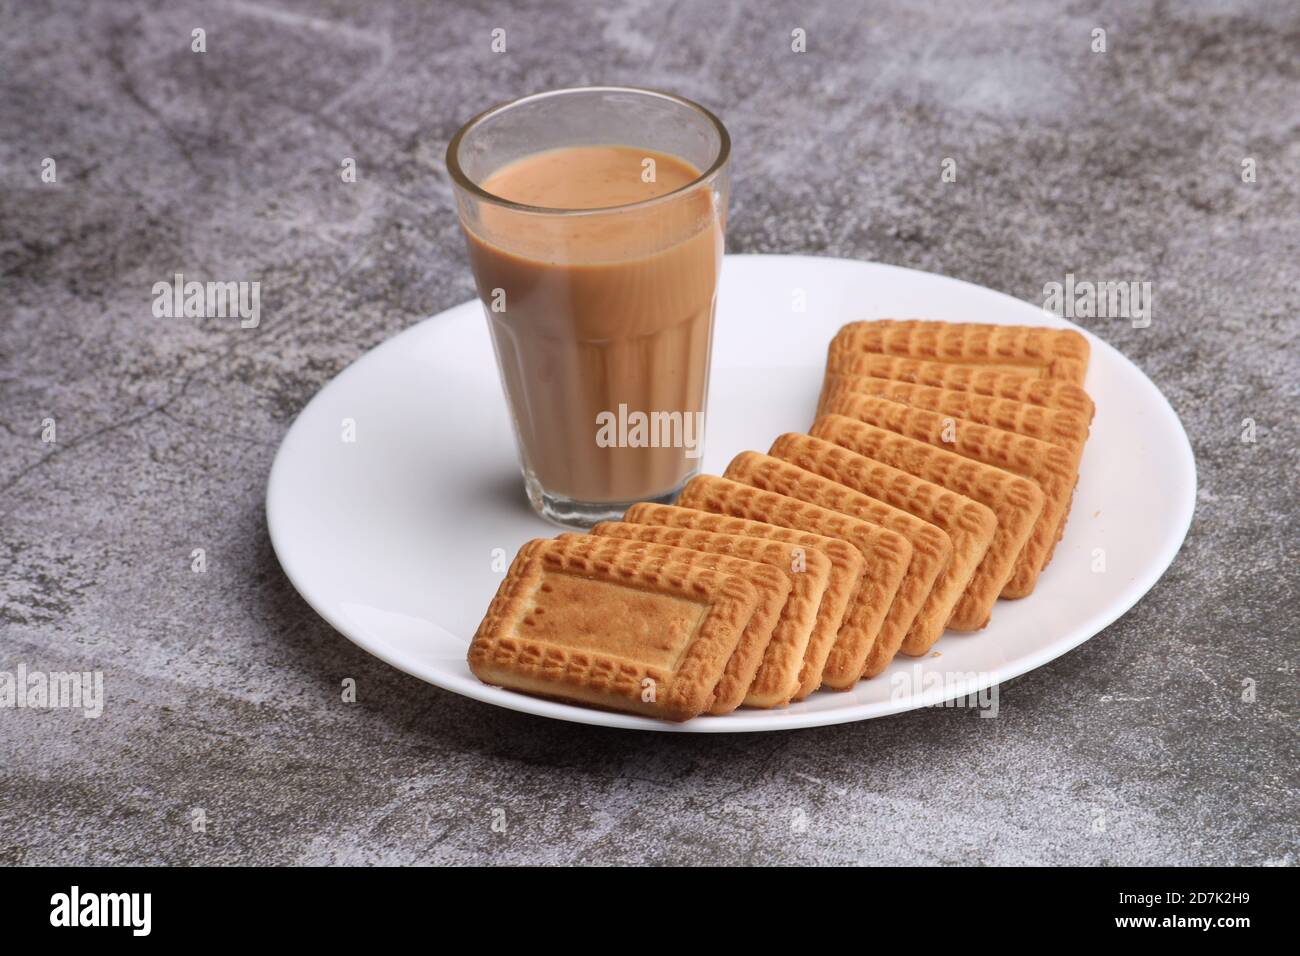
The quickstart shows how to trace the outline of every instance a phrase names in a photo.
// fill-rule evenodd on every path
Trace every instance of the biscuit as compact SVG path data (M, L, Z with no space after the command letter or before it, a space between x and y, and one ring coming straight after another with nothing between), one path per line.
M1017 561L1012 576L1002 592L1002 597L1019 598L1030 594L1063 532L1077 476L1082 445L1073 451L1028 436L862 394L844 394L833 400L828 410L833 414L842 414L1035 481L1044 494L1044 504L1031 535Z
M1057 379L1040 378L992 367L957 365L870 353L832 355L833 364L828 363L823 390L823 400L832 385L841 381L851 384L862 378L880 378L1007 399L1075 413L1090 423L1094 414L1094 403L1081 386Z
M1043 565L1049 564L1056 543L1062 536L1078 480L1080 466L1089 431L1092 404L1089 400L1087 417L1075 412L1008 399L892 381L869 378L842 380L831 386L828 407L841 392L870 395L1010 432L1062 447L1069 453L1069 480L1070 492ZM1011 598L1024 596L1015 585L1002 596ZM1078 388L1067 383L1058 383L1072 389Z
M604 556L626 550L635 550L657 560L675 561L724 573L741 576L759 591L760 601L715 689L715 697L707 709L708 714L721 715L732 712L743 702L766 651L776 633L792 589L792 582L784 572L759 562L697 549L607 535L563 534L558 539L571 542L574 547L595 555Z
M1073 330L1026 326L887 319L851 323L842 327L833 340L829 350L828 367L838 364L844 355L874 353L964 365L988 366L1083 385L1089 358L1089 345L1083 335Z
M697 476L688 483L677 500L680 506L756 520L845 540L857 548L865 559L866 566L821 673L821 683L836 690L847 690L859 679L871 647L878 634L911 560L911 544L902 536L859 519L793 499L714 476Z
M908 473L864 457L828 441L804 435L790 434L780 436L771 448L771 455L859 492L880 499L942 529L950 539L952 550L949 562L936 581L899 649L910 656L924 655L939 638L991 544L998 524L994 513L983 504Z
M1031 404L1021 401L877 378L840 378L830 385L823 403L829 409L829 402L842 394L864 394L1001 429L1055 444L1080 454L1088 436L1090 420L1074 412Z
M955 608L949 626L959 630L977 630L987 625L994 602L1007 582L1044 506L1044 492L1033 482L1002 470L853 418L832 414L817 419L810 434L953 491L991 508L998 521L990 546Z
M702 713L713 700L715 688L761 599L757 588L740 576L655 558L628 546L598 557L565 541L540 539L525 544L512 563L468 649L469 669L483 682L533 694L683 722Z
M819 688L825 663L852 598L859 586L865 565L862 553L845 540L745 518L668 505L642 503L633 506L625 513L624 520L638 524L704 530L731 535L735 534L783 542L805 549L809 557L814 553L823 555L831 562L826 590L817 611L817 618L807 646L799 677L799 687L792 699L802 700Z
M868 678L878 675L893 658L917 619L940 575L948 566L953 548L948 535L939 528L883 501L778 458L753 452L744 452L734 459L724 473L724 477L846 514L898 533L912 544L912 555L908 569L864 665L862 676ZM925 622L940 634L952 608L950 603L938 619Z
M737 680L745 680L738 695L745 706L765 708L786 706L799 689L801 672L808 643L816 623L818 610L829 581L830 559L821 552L774 540L706 531L629 523L625 521L599 523L592 530L592 534L660 544L738 558L775 568L789 579L789 594L770 639L760 658L742 665L746 678L740 677L742 666L736 666ZM732 702L730 694L724 699L723 689L742 650L738 648L719 688L713 711Z

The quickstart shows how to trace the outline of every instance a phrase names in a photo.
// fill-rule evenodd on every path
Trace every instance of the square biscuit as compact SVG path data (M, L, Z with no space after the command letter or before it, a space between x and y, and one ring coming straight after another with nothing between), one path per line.
M1034 376L1083 384L1089 360L1089 344L1082 334L1072 330L1030 326L885 319L851 323L843 326L831 342L827 367L837 365L844 355L872 353L966 365L994 367Z
M1092 410L1089 400L1087 416L1073 411L1004 398L880 379L840 379L830 387L827 408L841 393L866 394L1013 433L1059 446L1069 453L1070 493L1043 566L1049 563L1056 543L1062 536L1078 480L1081 461L1089 432ZM1023 596L1013 584L1012 590L1004 592L1005 597ZM1057 383L1070 388L1077 388L1067 383Z
M885 379L1006 399L1074 413L1091 423L1096 407L1084 389L1072 382L1038 377L991 367L957 365L870 353L833 356L838 363L827 367L823 389L823 404L829 390L841 381L849 385L866 378ZM825 413L820 404L818 414Z
M558 538L592 555L603 557L629 550L640 552L656 561L676 561L688 565L741 576L757 589L760 600L716 686L714 698L707 709L708 714L721 715L734 711L743 702L766 651L777 632L792 589L792 583L784 572L766 564L716 552L608 535L565 534Z
M864 571L821 673L821 683L837 691L851 688L859 680L871 647L882 626L911 560L911 544L902 536L859 519L780 495L714 476L698 476L687 483L677 502L684 507L758 520L845 540L858 549L866 562Z
M745 452L734 458L724 473L725 477L852 516L900 534L912 544L912 557L907 571L865 663L862 676L868 678L878 675L892 660L923 610L936 582L949 565L953 549L952 541L943 530L907 512L838 482L775 457L754 452ZM941 633L951 609L950 604L937 619L930 622Z
M779 541L804 549L808 555L817 554L825 556L830 564L827 586L818 609L816 621L806 649L799 676L799 686L792 699L801 701L819 688L826 659L849 607L850 600L858 590L865 565L862 553L848 541L761 521L669 505L642 503L633 506L625 513L624 520L638 524L693 529Z
M1001 595L1008 598L1021 598L1030 594L1063 532L1078 473L1082 444L1073 450L1013 432L863 394L845 394L836 398L829 407L830 413L845 415L1029 479L1042 489L1045 501L1032 533L1017 561L1012 575Z
M808 644L816 624L818 611L829 582L831 567L829 558L821 552L774 540L700 530L630 523L625 521L600 523L592 529L592 534L649 542L739 558L775 568L789 579L789 594L772 635L760 659L748 662L737 673L737 682L744 681L741 693L743 705L762 708L782 707L788 704L800 687L800 676ZM720 702L723 697L723 678L718 694ZM738 647L732 665L742 651Z
M806 435L788 434L780 436L770 449L773 456L805 470L892 505L944 530L953 545L950 560L930 591L925 604L898 649L911 657L926 653L941 636L992 543L997 527L997 518L986 505L911 474L859 455L834 443Z
M832 414L817 419L809 433L888 466L910 473L991 508L998 521L991 544L955 607L949 626L959 630L978 630L987 625L994 602L1008 581L1044 506L1044 493L1033 481L853 418Z
M682 722L703 713L713 700L715 688L761 599L757 588L742 577L676 562L654 560L630 547L599 558L559 540L538 539L525 544L512 563L468 649L468 667L483 682L531 694Z
M1080 455L1089 435L1090 418L1074 412L1015 400L885 379L852 377L837 379L829 388L824 407L829 411L831 401L843 394L862 394L959 418L1055 444Z

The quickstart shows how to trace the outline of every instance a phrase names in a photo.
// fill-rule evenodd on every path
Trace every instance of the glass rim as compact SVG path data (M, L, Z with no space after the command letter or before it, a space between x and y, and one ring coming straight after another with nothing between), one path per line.
M652 88L620 86L584 86L554 89L524 96L488 108L465 123L449 142L446 153L446 168L455 185L481 200L497 206L521 212L554 216L583 216L646 208L672 199L699 186L717 175L729 159L731 143L729 133L720 119L710 110L687 98ZM517 106L553 97L585 92L607 92L634 93L668 100L693 110L712 124L719 137L718 153L711 165L696 178L672 191L649 199L614 206L574 209L538 206L515 202L486 191L469 177L460 166L458 155L460 144L466 135L484 121Z

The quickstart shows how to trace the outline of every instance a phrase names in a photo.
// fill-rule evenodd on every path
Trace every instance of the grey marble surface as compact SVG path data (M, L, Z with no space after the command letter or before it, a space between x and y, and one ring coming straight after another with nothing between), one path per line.
M675 862L679 863L1297 863L1297 311L1300 307L1300 10L1293 2L732 4L724 3L355 3L333 0L0 3L0 670L103 670L107 703L99 720L64 710L0 709L0 861L122 863ZM997 720L950 708L791 734L693 738L603 731L509 713L426 686L372 659L321 623L287 583L268 544L262 497L270 461L294 413L343 366L396 332L473 294L440 157L457 124L486 105L541 88L601 82L662 86L707 103L728 122L737 148L729 249L856 257L949 274L1032 301L1063 275L1153 282L1152 326L1097 320L1089 327L1131 357L1162 389L1186 424L1200 467L1199 507L1187 543L1166 576L1136 608L1082 648L1004 687ZM262 282L261 325L154 318L150 288L174 274ZM958 183L940 186L943 158L957 159ZM340 679L358 680L359 701L340 702ZM359 181L343 187L338 168L355 156ZM790 53L792 28L807 30L807 53ZM489 50L493 28L507 30L507 53ZM206 549L207 573L191 572L192 549ZM1095 27L1107 30L1106 53L1089 50ZM44 158L56 159L57 182L41 182ZM196 27L206 30L206 53L190 51ZM1244 158L1256 160L1256 182L1241 181ZM1257 422L1257 442L1241 441L1245 418ZM42 442L44 419L56 420L56 442Z

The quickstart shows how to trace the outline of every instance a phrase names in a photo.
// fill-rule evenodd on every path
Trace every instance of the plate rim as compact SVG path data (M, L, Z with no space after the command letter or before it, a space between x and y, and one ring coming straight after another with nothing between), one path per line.
M1114 606L1114 613L1102 612L1084 620L1046 647L983 672L975 680L952 682L883 704L867 703L836 709L795 714L779 710L763 713L770 723L744 717L741 727L732 715L702 717L681 723L588 708L523 694L480 682L476 678L418 671L363 636L353 636L338 615L324 609L302 586L283 545L283 531L277 534L276 488L284 469L289 438L304 417L331 387L355 373L356 367L376 353L454 311L472 308L478 300L468 300L423 318L364 351L321 387L296 415L282 436L267 476L264 506L270 544L280 567L297 593L330 627L364 651L396 669L443 690L506 709L567 722L629 730L688 733L758 733L827 726L885 717L966 697L1028 673L1067 654L1094 637L1130 611L1160 580L1183 548L1194 517L1198 480L1194 450L1181 420L1158 385L1124 353L1085 328L1000 291L962 279L886 263L837 257L796 254L728 253L726 260L774 259L839 267L870 266L965 286L1009 300L1019 308L1035 308L1046 326L1075 329L1087 338L1093 350L1102 349L1125 364L1160 398L1154 408L1174 426L1184 470L1191 477L1178 533L1127 587ZM993 324L1026 324L1022 322L989 322Z

